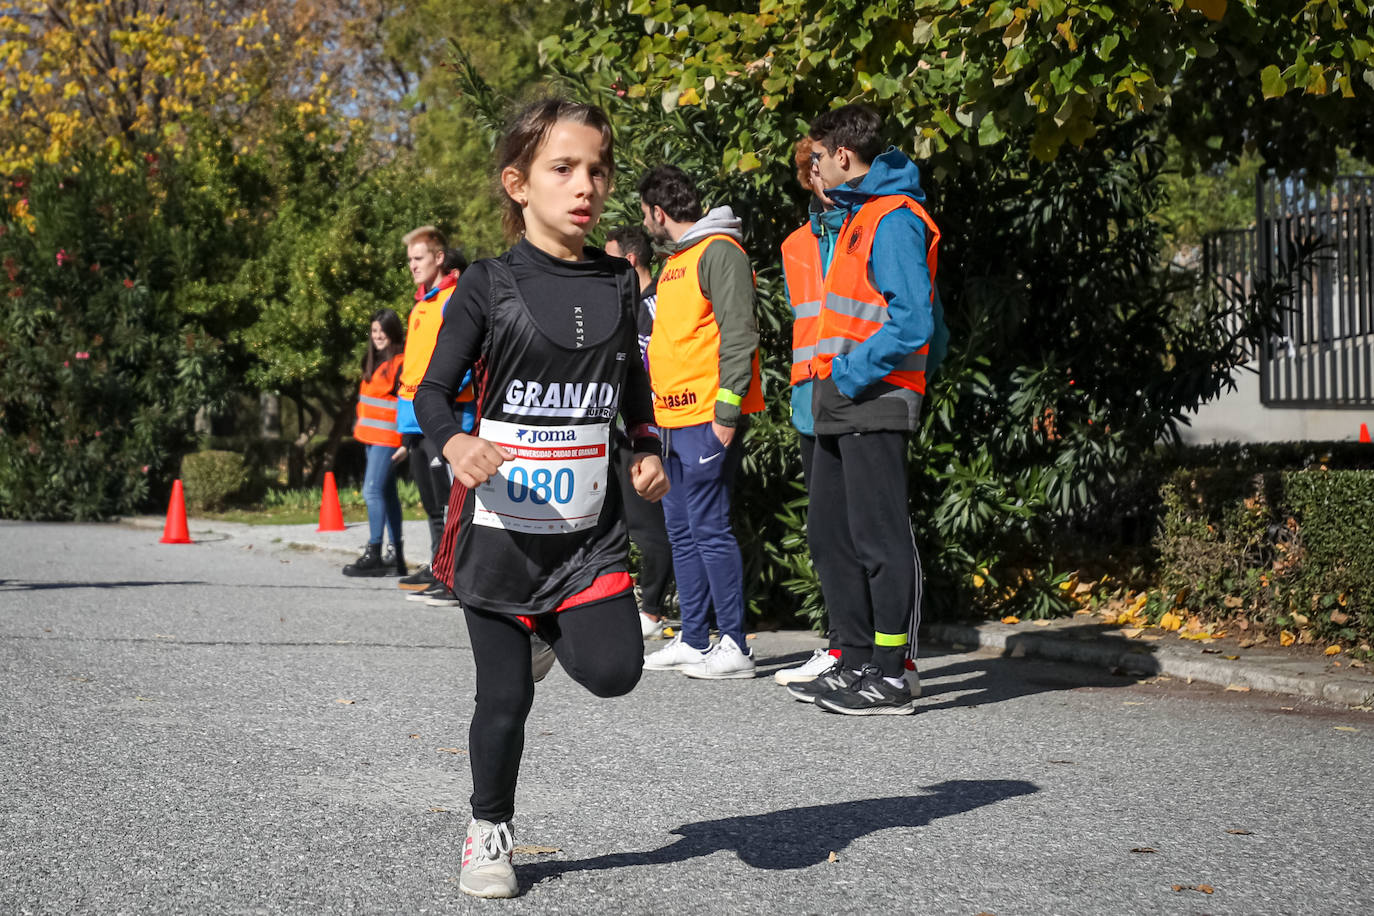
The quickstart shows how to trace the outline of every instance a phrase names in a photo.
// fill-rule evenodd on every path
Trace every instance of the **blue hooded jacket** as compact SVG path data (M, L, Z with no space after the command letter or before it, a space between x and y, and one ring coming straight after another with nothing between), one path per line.
M932 281L924 255L928 246L925 224L913 213L903 207L883 217L875 232L870 269L873 286L888 300L887 321L873 335L846 354L837 355L832 362L832 376L838 391L854 400L928 342L931 346L926 371L929 378L943 357L949 338L938 293L932 296ZM847 185L825 191L847 218L875 196L904 195L922 204L926 197L920 185L919 168L899 149L890 148L874 160L869 170L854 187Z

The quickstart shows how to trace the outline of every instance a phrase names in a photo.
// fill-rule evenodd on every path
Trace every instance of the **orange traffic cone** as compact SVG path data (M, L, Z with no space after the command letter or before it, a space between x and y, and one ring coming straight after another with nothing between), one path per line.
M170 544L182 544L193 543L188 531L182 479L177 479L174 483L167 513L163 536L159 543Z
M1371 443L1371 437L1367 423L1361 423L1359 437L1359 442L1364 443Z
M328 471L325 475L319 521L318 531L341 531L346 530L341 511L335 478L332 471Z

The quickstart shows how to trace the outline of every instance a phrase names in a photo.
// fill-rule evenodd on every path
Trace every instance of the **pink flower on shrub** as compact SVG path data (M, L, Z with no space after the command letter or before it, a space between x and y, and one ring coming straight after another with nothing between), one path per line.
M70 362L64 360L63 365L64 368L69 368L70 366Z
M95 273L100 270L100 266L98 262L94 263L90 266L90 272Z
M141 472L145 474L148 473L149 469L149 465L146 464L141 467Z
M133 281L126 277L123 281L125 288L132 289L135 285Z
M63 265L65 261L69 259L69 257L64 249L60 249L56 255L56 262L59 267Z
M98 430L94 432L94 437L98 438L102 436L102 431Z
M88 360L90 357L90 353L87 351L77 351L74 355L75 358L79 360Z

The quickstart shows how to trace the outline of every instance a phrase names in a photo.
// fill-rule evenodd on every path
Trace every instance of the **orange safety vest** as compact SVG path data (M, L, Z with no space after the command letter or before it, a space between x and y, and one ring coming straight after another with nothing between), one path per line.
M364 378L361 382L356 412L357 417L353 433L355 440L371 445L397 447L401 445L402 438L397 427L397 397L394 392L397 376L402 370L403 354L398 354L374 368L371 378Z
M698 269L701 256L711 241L725 239L743 251L743 247L729 235L716 234L707 236L689 247L668 257L658 278L656 311L648 351L650 377L653 390L656 424L666 428L681 428L713 421L717 399L735 402L737 395L720 387L719 366L720 334L711 303L700 287ZM759 412L764 408L757 348L752 359L751 380L748 390L738 402L743 414Z
M874 237L880 219L901 207L907 207L923 221L929 237L925 254L931 280L931 295L934 302L939 229L922 206L903 194L875 197L862 206L846 223L837 239L834 255L824 281L825 299L820 315L815 354L811 366L815 378L829 378L834 356L852 351L886 323L888 302L872 284L869 267ZM891 385L925 394L925 369L929 348L928 342L882 379Z
M417 293L416 302L407 319L408 327L405 345L405 361L398 392L400 398L412 401L430 363L442 323L444 309L455 289L456 275L450 274L441 280L436 292L432 290L427 293ZM474 399L474 391L471 382L456 395L455 402L470 401Z
M811 361L815 354L820 312L825 295L824 276L818 242L809 221L785 238L781 249L786 287L793 312L792 353L790 384L795 386L811 379Z

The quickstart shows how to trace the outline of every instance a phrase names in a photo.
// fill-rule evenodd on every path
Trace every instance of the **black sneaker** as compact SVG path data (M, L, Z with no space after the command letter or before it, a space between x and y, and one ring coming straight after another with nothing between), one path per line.
M533 681L537 683L543 680L551 669L556 658L554 649L541 637L537 634L531 634L531 660Z
M826 693L815 700L817 706L828 711L849 715L909 715L915 713L915 701L904 677L900 687L894 687L883 677L880 669L872 665L865 665L859 676L847 686Z
M437 582L430 566L426 563L410 575L402 577L398 582L398 588L410 591L423 591Z
M424 603L430 598L446 596L448 593L448 588L441 583L436 581L431 585L420 591L412 591L405 596L405 600Z
M830 671L820 675L813 680L787 685L787 692L795 698L803 702L815 703L819 697L836 690L842 689L854 683L859 678L859 674L853 670L841 668L837 666Z

